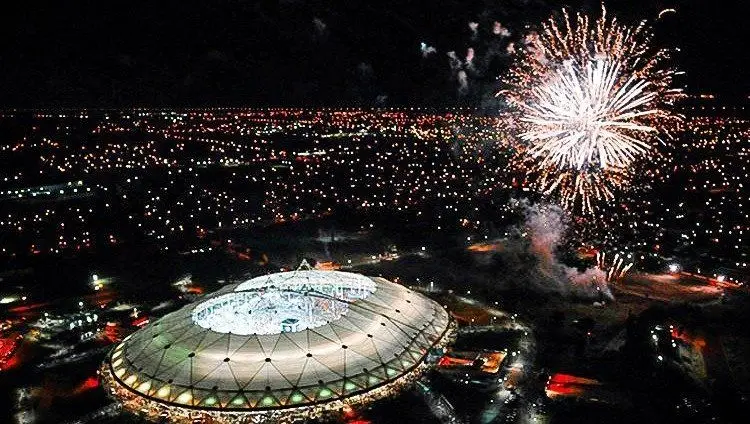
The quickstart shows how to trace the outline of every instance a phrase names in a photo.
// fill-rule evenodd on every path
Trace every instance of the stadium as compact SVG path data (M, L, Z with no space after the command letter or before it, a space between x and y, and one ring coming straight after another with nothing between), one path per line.
M286 423L334 415L396 393L420 377L431 366L426 359L431 349L443 347L453 339L456 325L442 306L418 293L384 279L343 272L299 269L295 271L272 274L229 285L150 324L123 340L107 357L101 369L102 379L109 392L127 409L148 419L175 422L239 423L268 422Z

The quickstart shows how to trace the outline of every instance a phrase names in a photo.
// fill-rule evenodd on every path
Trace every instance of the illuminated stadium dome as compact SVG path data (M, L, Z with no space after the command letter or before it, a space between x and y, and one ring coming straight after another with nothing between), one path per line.
M451 340L456 327L443 307L419 294L383 279L336 271L299 270L258 277L242 283L229 285L152 323L123 340L108 356L102 368L102 377L106 387L127 409L154 420L167 418L173 422L192 422L196 419L214 423L289 422L338 412L345 408L358 406L392 394L420 377L428 366L425 360L430 349L443 346Z

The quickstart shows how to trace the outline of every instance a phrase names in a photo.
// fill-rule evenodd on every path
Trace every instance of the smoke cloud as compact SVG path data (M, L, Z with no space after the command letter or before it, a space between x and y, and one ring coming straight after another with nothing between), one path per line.
M463 96L467 94L469 90L468 84L468 78L467 74L465 70L459 70L456 76L458 84L458 94Z
M420 45L420 50L423 57L424 58L428 57L428 56L437 52L437 50L432 46L430 46L423 42L421 42Z
M598 267L589 268L582 271L564 264L557 259L557 251L563 241L567 226L563 210L556 205L538 204L530 205L526 200L518 202L524 210L525 218L523 232L529 240L530 251L537 257L536 270L540 277L538 288L547 291L554 291L566 294L583 297L591 297L614 300L606 282L606 273Z
M470 69L474 66L469 60L473 60L474 56L473 49L470 48L467 52L467 62L463 62L458 56L455 51L450 51L446 53L449 58L449 63L452 74L457 83L457 92L459 96L465 96L469 91L469 78L466 69Z
M511 32L499 22L495 21L493 25L493 34L497 35L501 37L509 37L511 34Z
M328 25L324 21L317 17L314 17L312 21L314 29L314 38L318 40L322 40L327 38L328 32Z
M473 21L468 23L468 26L471 32L471 39L472 41L476 41L478 37L478 30L479 24L476 22L474 22Z

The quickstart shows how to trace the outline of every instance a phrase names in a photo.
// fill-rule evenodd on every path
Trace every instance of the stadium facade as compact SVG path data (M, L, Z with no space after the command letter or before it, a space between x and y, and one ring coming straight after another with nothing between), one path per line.
M384 279L343 272L300 270L257 277L242 283L229 285L150 324L123 340L107 357L101 370L104 385L127 409L153 420L167 419L171 422L252 423L257 422L292 422L333 414L394 394L420 377L431 366L425 361L431 349L446 346L455 336L455 323L442 306L420 294Z

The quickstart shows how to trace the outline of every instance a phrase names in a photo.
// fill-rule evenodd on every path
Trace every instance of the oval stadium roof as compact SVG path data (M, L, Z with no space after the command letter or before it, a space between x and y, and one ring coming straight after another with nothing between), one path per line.
M113 350L104 366L115 385L151 401L184 408L257 411L299 407L345 398L385 385L419 366L430 348L444 340L450 326L450 316L440 305L419 294L384 279L333 271L299 270L258 277L243 283L231 285L163 317L128 337Z

